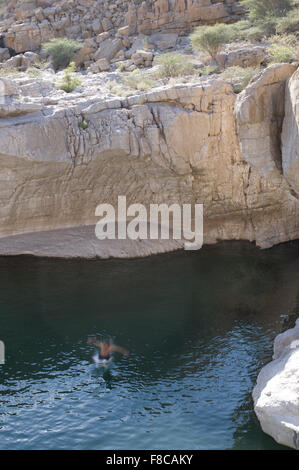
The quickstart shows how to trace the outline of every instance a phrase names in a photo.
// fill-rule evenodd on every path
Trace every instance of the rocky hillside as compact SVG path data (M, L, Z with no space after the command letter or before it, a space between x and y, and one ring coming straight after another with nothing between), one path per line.
M42 44L56 37L65 37L79 39L84 41L86 58L96 51L103 39L118 39L113 49L105 56L111 59L118 52L131 46L131 42L127 37L141 33L150 34L154 32L169 32L185 34L191 30L195 25L213 23L218 21L229 22L235 21L239 17L242 10L237 2L231 0L215 3L208 0L153 0L144 2L134 1L113 0L108 2L104 0L37 0L33 1L11 0L6 5L2 3L2 15L0 27L0 34L2 34L2 49L9 49L7 51L0 50L0 62L2 57L9 58L9 54L21 53L29 51L38 51ZM104 32L106 36L98 36Z

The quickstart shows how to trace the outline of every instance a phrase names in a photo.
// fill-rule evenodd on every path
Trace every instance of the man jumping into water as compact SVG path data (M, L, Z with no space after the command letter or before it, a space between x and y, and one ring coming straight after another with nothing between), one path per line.
M111 356L111 352L114 351L118 352L124 355L124 356L128 356L129 352L125 349L119 346L111 344L110 340L100 341L93 337L89 337L87 342L88 344L92 344L99 348L100 350L98 353L98 359L101 361L108 361L112 358Z

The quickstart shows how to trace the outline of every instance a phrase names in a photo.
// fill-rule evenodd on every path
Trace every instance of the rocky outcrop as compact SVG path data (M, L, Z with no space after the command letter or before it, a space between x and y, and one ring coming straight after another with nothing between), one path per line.
M274 350L273 361L266 365L261 371L258 376L256 385L253 391L254 408L262 427L263 431L271 436L279 443L293 448L299 450L299 318L294 328L286 331L276 337L274 344Z
M115 39L115 34L118 29L118 36L124 39L131 34L140 33L149 34L160 31L173 31L181 33L187 33L195 26L199 24L208 24L220 21L234 21L239 17L242 10L238 2L234 0L225 0L214 3L209 0L149 0L142 2L115 0L110 1L100 0L34 0L25 2L21 1L10 0L1 12L1 19L0 32L4 40L5 47L19 53L30 51L37 51L43 43L55 37L66 37L84 40L95 39L103 32L111 33L111 39Z
M59 0L55 1L51 0L35 0L27 2L10 0L2 12L2 19L0 27L1 32L4 38L5 46L12 49L17 53L22 52L38 50L41 44L55 37L66 37L85 40L84 39L95 37L101 33L115 30L124 24L124 15L127 10L127 3L120 0L113 0L111 3L103 0Z
M283 172L285 177L296 193L299 193L299 114L298 110L299 96L299 75L297 70L290 79L286 87L285 100L285 117L282 132L282 162Z
M24 79L17 82L1 80L4 98L0 108L0 236L5 237L24 233L84 226L96 224L95 209L98 204L107 202L116 206L119 194L127 196L127 204L140 203L147 207L152 203L204 203L204 243L214 243L219 240L243 239L253 241L263 248L299 237L298 213L299 202L278 168L272 173L272 157L264 153L264 165L257 165L243 145L247 132L252 136L252 131L245 118L262 116L261 101L247 99L250 90L260 96L256 83L263 87L270 75L287 78L293 70L291 65L283 73L272 67L237 98L230 85L222 80L212 78L202 79L197 83L161 87L139 95L122 98L111 95L101 76L85 76L83 86L70 94L66 94L50 81L35 79ZM264 115L265 126L260 125L261 130L267 129L268 116ZM242 152L236 129L238 124ZM237 120L234 114L235 103Z
M142 2L141 5L135 5L133 1L129 5L126 21L130 28L131 33L142 33L149 34L156 31L162 31L187 32L191 31L194 26L202 24L212 24L218 22L226 22L233 21L239 18L244 11L240 6L238 2L228 1L215 2L208 0L148 0Z
M274 180L278 183L282 180L281 132L285 111L285 87L286 81L293 73L298 66L294 64L276 64L269 67L258 75L254 81L239 95L236 104L236 115L238 127L238 131L242 152L245 159L250 164L261 174Z
M218 54L216 57L216 62L222 67L240 66L241 67L259 67L264 61L266 57L266 46L252 46L250 47L244 47L231 51L227 53Z

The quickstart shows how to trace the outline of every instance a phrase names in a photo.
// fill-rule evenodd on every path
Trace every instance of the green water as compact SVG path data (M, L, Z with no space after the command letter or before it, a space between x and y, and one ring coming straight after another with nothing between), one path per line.
M235 242L206 247L197 252L181 252L133 260L52 260L27 257L0 258L0 338L6 344L6 364L0 367L0 449L283 449L262 432L253 411L251 393L259 369L271 359L273 339L282 328L282 314L295 313L299 291L299 243L292 242L263 252L250 244ZM86 342L88 336L93 334L111 336L116 343L130 350L129 358L116 355L111 369L97 368L92 359L94 351Z

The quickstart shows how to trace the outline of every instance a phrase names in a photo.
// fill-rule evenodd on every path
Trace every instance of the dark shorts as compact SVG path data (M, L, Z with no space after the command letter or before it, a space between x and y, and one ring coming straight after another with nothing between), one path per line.
M110 355L106 357L101 356L100 352L98 355L98 359L101 361L110 361L111 357Z

